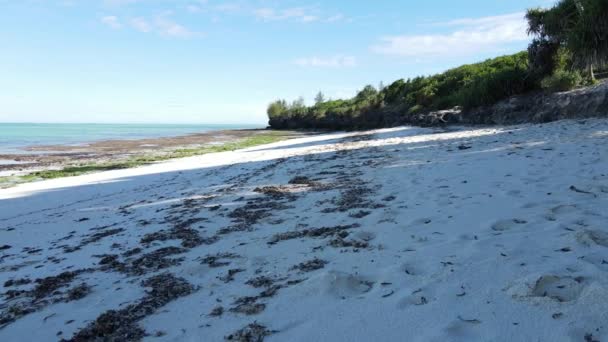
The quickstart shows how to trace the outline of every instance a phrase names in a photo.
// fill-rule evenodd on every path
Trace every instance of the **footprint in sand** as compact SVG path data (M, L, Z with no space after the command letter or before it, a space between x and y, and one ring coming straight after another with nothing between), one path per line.
M532 209L537 207L540 206L540 203L530 202L531 203L526 203L521 206L522 209Z
M518 280L504 290L514 298L525 301L530 301L542 298L552 300L556 302L568 302L577 300L589 282L585 277L560 276L551 274L550 275L534 276Z
M600 245L598 246L608 247L608 233L603 231L595 230L586 230L581 232L577 233L576 238L577 242L587 246Z
M559 205L550 209L551 213L557 215L562 215L571 213L576 211L579 209L574 205Z
M558 216L560 216L570 214L577 211L579 209L574 205L559 205L550 209L548 213L544 216L546 220L551 221L557 221Z
M584 277L578 277L574 278L569 276L563 277L552 275L545 275L538 279L531 291L530 296L535 297L547 297L562 302L569 302L577 299L584 288Z
M431 218L422 218L411 221L413 222L409 225L414 227L426 225L431 223L432 222Z
M367 242L369 242L375 239L376 238L376 234L372 232L363 231L359 231L354 234L354 238L360 240Z
M527 223L527 221L522 219L516 219L510 219L500 220L494 223L491 227L492 230L500 232L507 231L518 225L522 225Z
M400 267L400 271L407 275L412 276L421 276L425 274L424 270L413 263L405 263Z
M469 234L462 234L458 236L458 240L459 239L463 241L476 241L478 240L478 236L477 235Z
M522 191L518 190L509 190L511 191L507 191L506 194L508 196L518 198L522 198Z
M595 253L586 255L580 259L580 260L585 262L596 267L596 269L600 270L604 272L608 272L608 258L604 255L606 254L602 252L600 253Z
M473 318L470 319L468 318L459 317L447 325L444 329L445 333L450 337L450 341L467 341L478 340L479 336L474 331L475 327L482 323L480 320Z
M323 293L328 294L337 298L345 299L351 297L353 297L367 293L373 288L374 282L367 278L359 275L355 275L342 272L330 271L322 275L321 280L321 288Z
M409 295L403 298L398 302L397 306L399 309L403 309L411 307L422 306L426 305L436 300L432 293L427 289L419 289L414 291Z

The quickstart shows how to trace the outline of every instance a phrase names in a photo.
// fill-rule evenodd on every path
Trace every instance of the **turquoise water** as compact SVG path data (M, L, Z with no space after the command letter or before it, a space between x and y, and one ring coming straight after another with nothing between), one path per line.
M27 146L44 145L74 145L103 140L115 140L166 137L219 130L234 129L259 128L263 126L249 125L175 125L153 124L40 124L18 123L0 123L0 153L27 153L21 149Z

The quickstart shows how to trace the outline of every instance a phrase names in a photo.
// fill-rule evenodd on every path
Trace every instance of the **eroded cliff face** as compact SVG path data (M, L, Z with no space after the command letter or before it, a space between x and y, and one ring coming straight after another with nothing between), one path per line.
M548 94L539 94L516 97L498 103L491 107L474 110L462 115L462 119L465 123L500 124L538 123L549 122L564 119L582 118L608 116L608 81L596 86L567 92Z
M565 92L551 94L539 93L514 97L500 102L492 106L463 111L457 108L453 109L422 114L412 118L412 124L429 125L464 124L503 125L529 123L542 123L566 119L570 119L608 116L608 82L604 82L596 86Z

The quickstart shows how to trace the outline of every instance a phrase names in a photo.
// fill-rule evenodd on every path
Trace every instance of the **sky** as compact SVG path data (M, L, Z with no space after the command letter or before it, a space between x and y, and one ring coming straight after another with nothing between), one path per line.
M362 1L350 0L317 1L307 0L232 0L0 0L0 122L157 123L265 123L267 104L279 98L292 100L302 96L310 103L319 90L332 99L350 97L366 85L389 84L398 79L438 73L450 68L525 49L529 42L523 17L526 8L551 6L553 0L433 0L415 1L393 0Z

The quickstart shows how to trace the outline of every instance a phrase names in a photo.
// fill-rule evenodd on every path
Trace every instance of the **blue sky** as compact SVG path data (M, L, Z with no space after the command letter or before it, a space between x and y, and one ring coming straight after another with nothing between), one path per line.
M266 104L277 98L295 99L301 95L310 102L318 90L332 98L349 97L366 84L390 83L396 79L436 73L455 66L525 49L529 41L522 16L526 8L552 5L552 0L434 0L414 1L392 0L367 1L339 0L325 2L253 0L248 1L190 0L0 0L0 104L0 122L113 122L178 123L264 123Z

